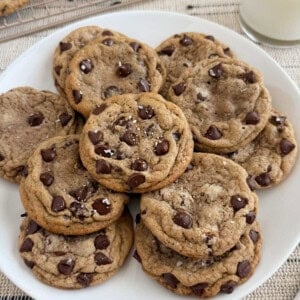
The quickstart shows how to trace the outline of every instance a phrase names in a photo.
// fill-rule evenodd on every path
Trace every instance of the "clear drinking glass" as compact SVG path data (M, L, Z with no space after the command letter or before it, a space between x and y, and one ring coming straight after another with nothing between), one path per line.
M242 0L240 6L240 23L243 30L251 39L255 41L273 45L282 46L300 45L300 0Z

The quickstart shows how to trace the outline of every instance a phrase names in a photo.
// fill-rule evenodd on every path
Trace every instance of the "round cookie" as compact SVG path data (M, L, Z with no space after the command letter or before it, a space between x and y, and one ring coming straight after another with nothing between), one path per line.
M245 170L237 164L226 158L212 154L204 153L196 153L186 172L173 184L158 191L143 194L141 200L141 218L150 231L166 246L188 257L205 258L220 255L232 248L238 241L247 228L254 222L257 213L258 197L251 191L246 182L247 174Z
M93 110L82 132L80 140L80 155L84 164L94 178L103 185L115 191L124 191L132 193L140 193L159 189L173 182L184 172L192 157L193 151L193 140L188 124L181 110L174 104L163 99L160 95L151 93L141 93L116 96L109 99L103 104Z
M28 3L29 0L1 0L0 3L0 17L9 15L13 13L19 9L23 6Z
M86 26L78 28L70 33L60 41L54 52L53 65L53 70L52 72L55 83L57 89L61 95L65 95L65 83L68 72L69 63L77 51L93 40L100 37L123 36L123 35L114 31L106 29L101 28L97 26Z
M219 57L234 57L234 55L230 48L217 40L211 35L205 35L200 33L190 32L185 32L187 33L176 34L162 42L156 49L157 52L160 57L162 62L166 69L167 75L166 81L161 91L162 96L167 97L168 91L171 85L178 80L182 73L184 71L188 68L193 67L200 61L210 58Z
M92 110L96 105L101 105L108 98L115 95L130 93L153 92L158 92L163 84L165 73L158 56L154 50L145 44L129 38L120 38L112 36L95 40L77 52L74 56L69 65L70 73L67 78L66 83L66 92L69 102L73 108L81 113L87 118Z
M102 230L89 235L79 236L66 236L53 234L40 227L33 221L27 218L23 221L19 238L19 252L25 263L33 272L38 279L49 285L61 288L72 289L79 289L101 283L107 280L117 272L123 264L132 246L133 240L133 227L132 220L127 212L119 220Z
M41 91L28 87L18 87L0 95L0 112L1 116L0 123L0 176L11 181L19 182L23 176L27 176L27 161L39 144L51 137L73 133L76 129L77 123L74 112L64 98L47 91Z
M39 146L29 161L28 175L26 179L21 182L20 192L23 205L30 218L47 230L55 233L69 235L80 235L94 232L107 226L119 218L123 211L125 205L129 198L125 194L115 193L99 185L89 174L82 164L79 155L79 136L74 135L63 137L58 137L50 139Z
M262 75L257 70L243 62L232 59L217 58L203 61L197 65L194 69L187 70L169 90L169 99L180 107L186 116L193 132L196 149L204 152L227 153L235 151L253 140L265 126L269 118L271 110L271 96L265 87L264 89Z
M283 181L294 166L297 154L297 144L292 125L283 114L273 109L271 115L267 124L263 131L250 143L227 156L242 166L249 173L248 182L252 189L271 187Z
M160 243L143 224L137 225L135 237L135 241L137 250L134 255L141 264L145 272L164 286L177 294L204 297L211 297L219 293L232 293L235 287L249 279L253 273L260 259L261 246L262 242L259 225L256 221L246 231L234 247L229 251L220 256L213 256L203 260L188 258L179 254Z

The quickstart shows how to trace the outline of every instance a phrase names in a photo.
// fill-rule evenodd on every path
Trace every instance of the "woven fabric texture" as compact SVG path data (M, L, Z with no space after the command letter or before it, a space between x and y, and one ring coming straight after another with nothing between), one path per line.
M178 12L201 17L223 25L239 33L243 34L239 25L238 18L238 14L239 0L150 0L137 4L128 6L124 10L135 9L148 10L162 10ZM288 300L293 299L300 288L300 244L282 267L268 280L261 286L245 298L245 300L261 300L265 299ZM54 28L28 36L20 38L16 40L0 44L0 74L6 69L9 64L23 52L38 41L45 37L55 30ZM286 49L275 48L259 45L268 53L282 66L296 83L300 88L300 46ZM30 298L1 273L0 274L0 300L6 299L29 300Z

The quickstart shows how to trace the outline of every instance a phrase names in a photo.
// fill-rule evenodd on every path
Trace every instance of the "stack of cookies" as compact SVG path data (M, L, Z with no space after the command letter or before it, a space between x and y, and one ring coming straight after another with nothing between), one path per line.
M236 58L231 49L210 35L195 33L181 33L168 38L155 50L141 42L114 31L88 25L73 31L61 41L55 51L53 65L53 76L60 95L25 87L14 89L0 96L0 110L5 117L0 121L0 173L4 178L19 182L21 199L27 215L21 226L20 253L26 264L41 281L54 286L64 288L80 288L102 282L112 276L122 265L133 244L133 225L126 203L140 195L140 212L136 218L135 246L134 257L141 263L143 270L162 285L178 294L208 297L220 293L230 293L252 275L259 261L262 242L260 227L256 219L259 204L255 189L270 187L282 181L291 170L296 158L297 148L292 126L283 115L272 107L270 95L258 70Z

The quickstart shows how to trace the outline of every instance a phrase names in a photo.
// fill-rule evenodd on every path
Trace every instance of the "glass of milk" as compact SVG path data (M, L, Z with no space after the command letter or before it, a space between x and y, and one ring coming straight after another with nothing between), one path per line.
M241 0L240 9L240 23L243 30L252 40L268 44L283 46L300 45L300 0Z

